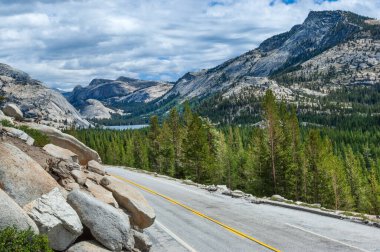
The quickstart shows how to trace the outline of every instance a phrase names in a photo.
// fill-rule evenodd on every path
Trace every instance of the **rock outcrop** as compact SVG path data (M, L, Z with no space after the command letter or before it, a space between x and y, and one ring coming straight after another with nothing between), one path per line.
M78 112L60 93L45 86L40 82L31 78L28 74L4 64L0 64L0 96L5 97L5 102L14 104L21 110L24 117L38 121L43 124L49 125L53 125L58 128L67 128L71 126L82 127L87 127L90 125L86 120L82 119ZM20 113L11 112L11 116L20 119Z
M17 105L12 103L9 103L5 105L3 109L4 114L10 117L12 117L16 119L17 120L22 120L23 118L23 114L22 112Z
M131 216L133 224L137 226L142 229L146 228L152 225L154 221L156 216L154 210L139 191L115 178L111 177L106 177L102 179L101 184L106 188L111 191L112 191L113 195L120 206L126 209Z
M50 192L42 196L36 200L24 206L24 208L30 217L34 220L42 234L47 234L50 246L55 250L62 251L69 247L82 233L83 227L79 217L72 207L68 203L57 187Z
M76 151L76 153L57 145L49 144L42 148L33 145L29 145L24 132L14 128L0 126L0 230L12 225L19 229L27 229L31 228L34 232L47 235L50 247L56 251L149 251L151 244L148 237L143 234L143 228L151 225L154 213L142 195L135 191L124 193L113 188L114 192L101 185L101 181L108 176L102 165L93 159L99 160L97 153L70 136L50 127L26 122L15 122L15 126L25 125L33 129L41 130L53 139L59 139L60 146L68 146ZM125 207L120 207L114 195L119 195L121 201ZM80 156L82 157L83 166L77 162ZM142 206L138 205L138 200L142 200ZM84 241L87 239L96 239L96 241ZM130 204L127 203L127 195L129 198Z
M67 149L73 152L78 155L79 163L85 166L89 161L94 160L100 162L101 160L99 154L72 136L64 133L52 127L47 126L38 124L28 123L27 126L34 129L38 130L47 135L53 144L65 149Z
M32 230L36 233L39 233L38 227L36 225L29 217L19 205L2 190L0 188L0 230L1 230L7 227L15 227L21 230L26 230L30 228Z
M10 143L0 142L0 184L3 190L21 206L23 206L49 192L56 187L60 187L56 181L34 160L19 149Z
M104 246L109 249L119 251L123 249L131 250L134 246L134 240L128 216L115 208L85 193L78 190L73 190L68 196L67 201L77 212L83 224L90 230L92 235Z
M52 156L60 159L65 160L71 161L77 163L79 162L78 157L78 155L67 149L62 148L53 144L48 144L43 147L43 148L48 154Z
M83 117L89 119L111 119L113 113L114 114L121 114L118 111L108 108L101 103L100 101L93 99L88 99L81 109L80 112Z

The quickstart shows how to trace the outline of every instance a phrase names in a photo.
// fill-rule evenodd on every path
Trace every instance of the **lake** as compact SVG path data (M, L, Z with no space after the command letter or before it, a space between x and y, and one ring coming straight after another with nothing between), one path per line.
M133 129L131 130L144 128L150 126L147 124L142 124L140 125L128 125L112 126L104 126L102 127L106 129L121 130L128 130Z

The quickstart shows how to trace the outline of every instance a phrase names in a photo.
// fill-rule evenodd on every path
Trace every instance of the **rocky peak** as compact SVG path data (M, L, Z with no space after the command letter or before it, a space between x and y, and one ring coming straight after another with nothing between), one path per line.
M116 81L129 82L135 82L139 80L137 79L128 77L122 76L121 76L117 78Z
M113 82L113 80L105 79L93 79L89 84L89 86L94 86L107 83L112 82Z

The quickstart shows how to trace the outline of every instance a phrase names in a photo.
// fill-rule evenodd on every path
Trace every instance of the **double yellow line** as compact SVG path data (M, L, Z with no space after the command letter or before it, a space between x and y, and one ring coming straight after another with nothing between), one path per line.
M239 236L250 240L272 251L279 252L281 251L255 238L248 235L229 226L208 216L181 203L169 197L159 193L146 187L129 180L117 175L111 174L113 176L121 180L131 184L141 189L150 193L161 197L176 205L180 206L193 213L208 220L217 224L221 226L227 230Z

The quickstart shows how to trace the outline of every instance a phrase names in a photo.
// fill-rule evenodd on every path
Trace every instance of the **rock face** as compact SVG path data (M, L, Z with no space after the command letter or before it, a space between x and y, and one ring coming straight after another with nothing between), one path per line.
M87 167L88 170L94 172L98 174L103 175L105 174L105 170L103 166L96 161L94 160L92 160L88 162Z
M4 64L0 64L0 96L5 97L6 101L17 105L23 113L25 118L32 118L38 120L44 124L50 124L60 128L69 127L72 125L79 127L88 127L89 123L85 120L81 118L80 114L76 110L60 93L44 86L41 82L31 79L29 75L21 71Z
M24 207L30 217L37 223L40 233L48 235L50 245L54 250L63 251L79 237L82 233L83 227L77 214L72 207L68 204L63 196L57 187L47 194L43 195L38 199L30 203Z
M54 179L34 160L12 144L0 142L0 184L3 190L21 206L22 206L40 197L40 196L49 192L56 187L60 187Z
M91 160L101 161L99 154L95 151L85 145L74 137L70 135L64 133L54 128L45 125L35 124L27 124L29 127L40 131L47 135L53 144L58 146L69 150L78 155L79 160L80 164L85 165Z
M133 224L137 226L142 229L146 228L152 225L154 221L156 216L154 210L139 191L115 178L111 177L106 177L102 179L101 184L107 188L108 190L112 191L113 195L120 206L126 209L131 216Z
M68 196L67 201L77 212L83 224L90 229L91 233L102 245L111 250L121 251L123 248L131 250L134 246L134 239L132 234L128 216L115 208L103 202L102 202L87 194L78 190L73 190Z
M10 226L14 226L18 229L22 230L26 230L30 228L36 233L40 233L35 223L29 217L19 205L2 190L0 188L0 230Z
M7 116L13 117L17 120L22 120L23 118L23 114L21 110L19 109L17 105L12 103L9 103L4 106L3 111Z
M29 145L33 145L34 143L34 139L28 135L28 134L21 130L15 128L9 127L3 127L3 131L4 129L7 133L7 134L20 139L24 141Z
M110 119L113 113L114 114L121 114L117 111L106 107L99 101L94 99L88 99L83 106L80 111L81 115L85 118L90 119Z
M95 241L83 241L78 243L77 243L68 249L66 252L106 252L111 251L104 248L104 247Z
M46 152L52 156L60 159L67 160L77 163L79 162L78 157L78 155L67 149L62 148L53 144L48 144L43 147L43 148Z

